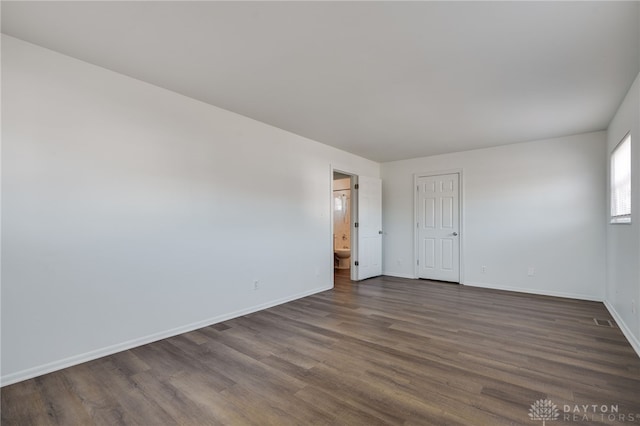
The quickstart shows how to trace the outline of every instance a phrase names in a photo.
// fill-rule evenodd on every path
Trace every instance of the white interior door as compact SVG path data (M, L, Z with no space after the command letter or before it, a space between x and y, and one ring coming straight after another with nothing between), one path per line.
M418 264L419 278L458 282L460 281L460 273L459 258L460 254L459 233L459 173L440 175L417 178L417 200Z
M382 271L382 220L381 203L382 199L381 186L381 179L361 176L358 179L358 188L356 192L358 199L357 204L358 208L357 215L357 221L358 225L357 232L357 255L355 259L358 263L356 267L356 279L361 280L372 277L381 275Z

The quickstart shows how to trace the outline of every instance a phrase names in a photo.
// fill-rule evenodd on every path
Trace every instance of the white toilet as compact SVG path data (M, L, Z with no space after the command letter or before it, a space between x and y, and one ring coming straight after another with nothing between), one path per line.
M335 269L350 269L350 248L341 248L343 249L334 248L334 255L336 262Z

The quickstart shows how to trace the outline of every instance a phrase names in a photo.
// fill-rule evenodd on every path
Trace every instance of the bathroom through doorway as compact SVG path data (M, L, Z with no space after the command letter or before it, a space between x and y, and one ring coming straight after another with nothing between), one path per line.
M357 211L356 200L354 193L357 180L356 176L345 172L333 169L332 174L332 195L331 200L332 222L332 230L333 238L332 242L334 274L349 278L355 280L354 260L356 251L355 247L357 240L356 230L354 226Z
M357 175L331 166L331 211L332 253L334 272L339 271L342 277L348 275L351 281L360 281L377 276L382 275L382 182L380 178Z

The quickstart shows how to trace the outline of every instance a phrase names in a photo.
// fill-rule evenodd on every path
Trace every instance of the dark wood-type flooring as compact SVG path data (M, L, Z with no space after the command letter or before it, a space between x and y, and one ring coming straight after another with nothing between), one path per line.
M323 424L348 425L442 425L449 424L482 425L520 424L543 425L527 416L532 403L547 398L559 407L560 419L546 424L640 424L640 360L618 328L597 326L592 318L611 319L603 304L474 288L452 284L382 277L353 284L344 273L337 275L335 289L276 307L2 388L1 425L240 425L300 425ZM593 412L564 420L564 404L616 405L620 412L612 419ZM633 423L622 415L638 414Z

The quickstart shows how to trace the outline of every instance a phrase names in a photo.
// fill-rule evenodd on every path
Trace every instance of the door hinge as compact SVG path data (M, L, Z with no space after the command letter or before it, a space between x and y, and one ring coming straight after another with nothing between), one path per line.
M359 262L357 261L354 262L355 266L359 266Z
M417 185L416 188L417 192L419 192L419 185Z
M417 228L419 228L419 222L417 222L416 225Z
M357 222L355 222L354 227L358 228L359 227L359 223Z
M355 184L354 189L357 189L355 190L359 189L359 184Z
M420 259L417 259L416 261L416 265L420 265Z

